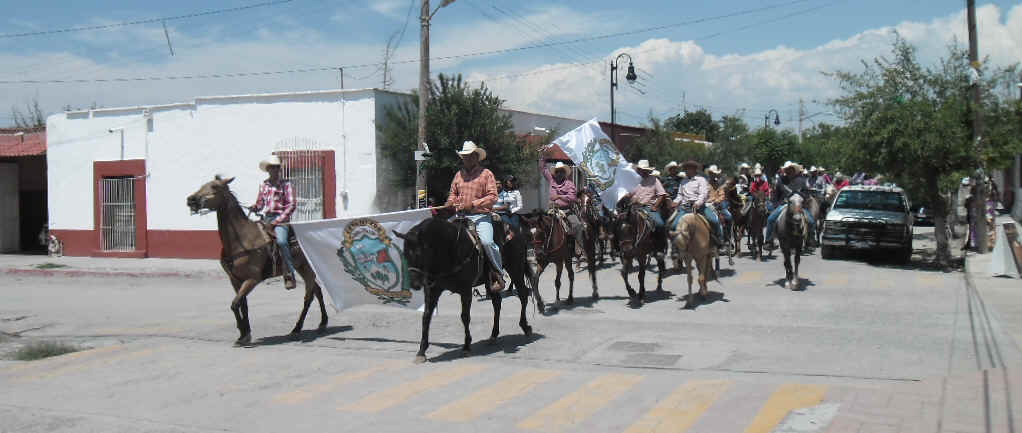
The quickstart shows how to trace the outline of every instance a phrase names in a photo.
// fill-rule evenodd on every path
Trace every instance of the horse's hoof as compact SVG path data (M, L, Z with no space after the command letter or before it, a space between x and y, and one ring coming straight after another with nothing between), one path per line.
M532 327L527 325L522 327L523 331L526 336L531 336L532 334Z
M318 334L322 334L326 332L327 328L327 327L325 324L318 326L316 331Z
M471 349L468 347L464 347L461 352L461 355L464 356L469 356L471 353Z
M249 346L251 343L251 336L250 334L246 334L245 336L240 337L235 341L234 346L237 347L242 347Z
M598 292L594 291L592 295L592 300L595 301L599 300L600 296L599 296Z
M537 301L536 307L537 305L537 309L540 314L545 314L546 310L546 308L544 304L542 303L538 303Z
M301 339L301 332L299 331L292 331L288 336L291 341L297 341Z
M426 362L426 356L424 355L417 355L414 360L413 362L416 364L422 364Z
M573 297L570 297L565 300L565 304L569 305L573 305L574 304L574 300Z

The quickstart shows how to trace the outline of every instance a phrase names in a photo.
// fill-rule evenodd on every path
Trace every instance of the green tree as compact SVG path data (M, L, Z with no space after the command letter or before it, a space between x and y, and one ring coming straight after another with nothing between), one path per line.
M707 154L704 144L680 141L675 140L671 129L667 127L666 122L659 119L650 112L646 126L647 132L636 140L629 154L624 155L629 161L634 163L641 159L648 159L652 165L662 168L670 161L680 162L691 159L703 161Z
M757 129L752 138L753 148L751 152L752 160L762 163L765 174L771 175L777 171L782 165L784 161L796 159L797 145L797 138L796 134L788 130L783 130L779 131L769 127Z
M498 180L510 173L525 178L526 171L533 168L538 156L535 150L524 145L524 141L513 134L510 114L499 111L504 101L491 93L482 83L478 88L471 88L461 77L441 74L430 85L431 98L426 113L428 125L427 141L433 156L422 165L427 172L427 187L430 198L441 204L446 201L452 179L460 166L460 159L456 152L466 140L470 140L486 150L487 156L482 165L494 172ZM415 166L411 156L416 148L418 95L386 108L384 120L378 127L381 137L381 148L393 168L386 182L390 186L404 189L415 186Z
M719 121L719 131L716 135L713 146L708 150L707 161L716 164L727 174L737 173L737 166L742 162L750 162L752 151L750 131L749 127L741 117L735 116L723 116Z
M924 201L934 208L946 210L935 215L938 264L946 265L950 258L948 240L945 236L945 218L949 204L942 193L953 181L949 176L968 171L982 161L994 163L1002 156L1018 151L1018 138L1003 136L1012 128L996 123L988 128L985 140L985 153L981 156L976 155L971 133L969 61L966 50L956 44L948 47L948 56L930 68L919 64L914 47L898 36L893 43L891 62L880 57L864 64L864 70L856 73L842 71L831 74L840 84L844 95L832 101L848 124L848 161L873 172L890 173L918 201ZM977 84L981 86L986 111L995 113L990 120L997 119L997 107L1004 104L991 98L990 89L998 87L998 77L1006 76L1004 70L994 72L984 66Z
M706 140L712 142L717 142L721 127L718 123L714 121L710 112L704 109L691 112L687 111L681 114L675 115L665 120L664 124L669 131L693 134L700 134L705 136Z

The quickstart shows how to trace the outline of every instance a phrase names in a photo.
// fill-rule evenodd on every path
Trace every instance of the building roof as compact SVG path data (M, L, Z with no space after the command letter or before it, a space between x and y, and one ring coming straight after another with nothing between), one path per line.
M43 155L46 153L46 135L45 128L36 129L32 128L21 129L17 128L0 128L0 157L13 157Z

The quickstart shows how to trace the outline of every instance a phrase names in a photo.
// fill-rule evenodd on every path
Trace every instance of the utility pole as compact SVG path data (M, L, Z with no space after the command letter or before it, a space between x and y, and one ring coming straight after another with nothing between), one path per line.
M802 98L800 98L799 103L799 112L798 135L798 143L801 144L802 142L802 127L805 116L804 102Z
M419 99L417 150L425 151L424 144L426 140L426 111L430 94L429 89L429 38L430 16L430 5L429 0L422 0L420 19L421 23L420 42L420 71L418 95ZM413 161L416 165L416 200L416 208L420 208L422 202L426 197L426 172L420 169L423 161Z
M978 41L975 8L975 0L967 0L967 17L969 40L969 58L971 66L974 70L975 82L972 83L973 139L979 166L975 173L976 191L973 197L973 233L975 233L974 245L980 254L986 254L988 250L988 230L986 222L986 174L984 170L982 158L982 135L984 131L983 117L981 101L981 85L979 74L979 67Z

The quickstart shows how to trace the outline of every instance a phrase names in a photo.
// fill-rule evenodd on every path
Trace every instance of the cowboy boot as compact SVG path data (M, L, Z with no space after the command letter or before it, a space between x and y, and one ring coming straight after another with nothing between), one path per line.
M288 272L283 275L284 285L286 290L291 290L296 288L296 281L293 273Z

